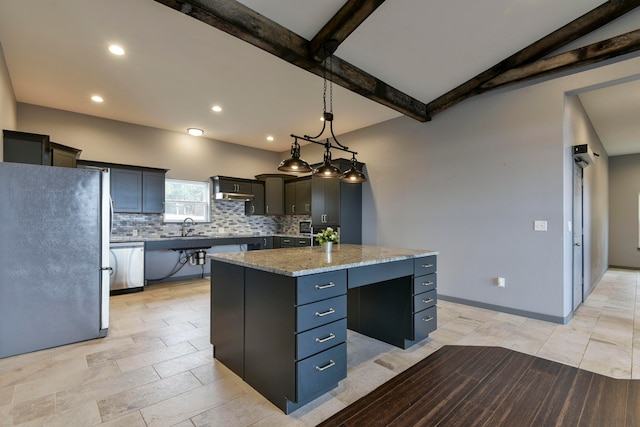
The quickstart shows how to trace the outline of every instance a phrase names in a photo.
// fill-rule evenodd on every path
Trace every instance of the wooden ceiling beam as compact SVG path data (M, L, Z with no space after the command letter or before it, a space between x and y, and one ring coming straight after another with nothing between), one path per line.
M310 54L316 61L321 62L329 56L333 54L339 45L363 22L386 0L349 0L343 6L319 32L313 38L310 42Z
M155 1L192 17L249 43L290 63L319 76L323 76L324 70L323 66L311 57L309 48L310 42L291 31L238 2L234 0L155 0ZM332 55L332 65L331 80L338 85L422 122L430 120L426 112L426 104L400 91L358 68Z
M634 31L551 57L542 59L529 64L514 68L498 76L483 84L475 93L478 94L506 86L585 66L593 64L640 50L640 29Z
M510 70L533 62L550 54L569 43L585 35L640 6L640 0L610 0L530 45L474 77L466 82L427 104L427 114L431 117L479 93L481 86L504 73Z

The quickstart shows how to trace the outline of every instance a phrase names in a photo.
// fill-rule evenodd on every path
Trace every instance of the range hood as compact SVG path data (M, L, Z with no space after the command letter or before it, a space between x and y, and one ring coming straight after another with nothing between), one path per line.
M247 186L243 180L227 177L219 176L212 176L211 179L213 183L213 194L215 200L242 201L253 201L254 195L250 193L251 189L250 184Z
M249 194L238 193L220 192L214 192L214 200L222 200L245 201L249 201L253 199L255 195Z

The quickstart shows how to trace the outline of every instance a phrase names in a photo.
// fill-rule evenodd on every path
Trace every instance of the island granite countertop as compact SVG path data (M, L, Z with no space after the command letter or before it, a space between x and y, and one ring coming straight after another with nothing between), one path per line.
M215 261L220 261L283 275L294 277L331 271L415 258L433 255L437 255L438 251L428 250L420 250L375 246L367 246L347 244L339 244L333 246L333 251L329 254L325 253L322 247L303 247L231 253L210 254L206 256Z

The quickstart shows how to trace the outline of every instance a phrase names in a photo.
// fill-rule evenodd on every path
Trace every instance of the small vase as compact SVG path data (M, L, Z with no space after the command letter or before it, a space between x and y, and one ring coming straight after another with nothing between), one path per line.
M332 252L333 242L326 242L322 244L323 249L325 253L330 253Z

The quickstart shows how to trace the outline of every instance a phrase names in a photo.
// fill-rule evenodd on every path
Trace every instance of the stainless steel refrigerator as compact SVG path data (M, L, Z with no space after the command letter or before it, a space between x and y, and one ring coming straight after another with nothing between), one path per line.
M0 162L0 358L105 336L109 326L109 253L110 209L109 170L90 170Z

